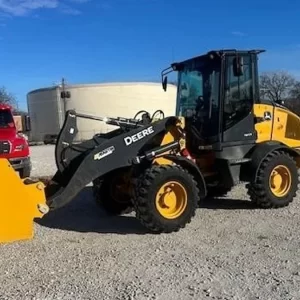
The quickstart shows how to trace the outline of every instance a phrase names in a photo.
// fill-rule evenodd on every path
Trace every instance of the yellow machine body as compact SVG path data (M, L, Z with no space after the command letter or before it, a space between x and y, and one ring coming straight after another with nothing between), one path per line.
M0 159L0 182L1 198L0 221L0 243L7 243L15 241L32 239L34 234L34 218L42 218L48 211L44 190L44 186L43 182L27 183L26 180L21 180L17 172L12 167L7 159Z
M270 121L258 122L255 126L258 136L257 143L268 141L276 141L280 142L285 145L292 148L300 148L300 118L295 114L287 109L270 105L262 104L255 104L253 110L255 116L260 118L264 117L264 112L267 111L271 112L272 117Z

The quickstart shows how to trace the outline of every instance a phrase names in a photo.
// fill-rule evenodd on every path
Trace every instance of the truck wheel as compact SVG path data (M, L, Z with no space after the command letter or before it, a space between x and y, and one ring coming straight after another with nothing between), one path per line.
M109 175L103 179L96 179L93 183L93 193L94 199L97 205L98 205L110 215L119 215L128 213L132 211L133 209L131 201L131 197L127 190L124 191L124 186L120 180L121 176L116 175L118 174Z
M28 167L26 167L22 169L19 171L20 178L23 179L29 177L30 177L31 173L31 169Z
M248 194L253 202L260 207L265 208L277 208L287 206L291 203L296 195L299 181L297 167L293 158L287 153L283 151L274 151L263 160L258 170L256 180L247 184Z
M136 212L136 216L145 227L151 231L157 233L168 233L177 231L188 224L194 216L200 200L197 184L189 173L179 166L175 165L162 165L158 166L153 166L147 170L139 179L135 188L134 207Z

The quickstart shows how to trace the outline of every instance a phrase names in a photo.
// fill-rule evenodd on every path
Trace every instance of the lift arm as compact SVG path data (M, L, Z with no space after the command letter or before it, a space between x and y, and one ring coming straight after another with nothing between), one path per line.
M47 204L51 210L59 208L67 204L88 184L94 180L114 170L131 166L142 162L141 160L151 158L152 148L158 156L161 152L159 148L160 143L169 126L176 126L177 118L171 117L146 125L142 125L127 119L110 119L110 124L121 125L120 128L108 134L101 135L97 135L92 139L79 144L73 144L72 142L76 133L78 132L76 122L77 116L74 111L67 111L64 125L58 137L56 148L56 159L58 170L54 176L50 185L46 187ZM161 146L164 151L177 148L179 147L179 143L170 143L170 145Z

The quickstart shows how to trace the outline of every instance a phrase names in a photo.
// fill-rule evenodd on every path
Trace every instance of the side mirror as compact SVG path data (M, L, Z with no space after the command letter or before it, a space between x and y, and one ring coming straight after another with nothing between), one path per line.
M244 68L243 57L239 56L238 56L233 59L233 72L235 77L238 77L243 75L244 74L243 70L244 72L243 66Z
M28 115L24 117L24 124L25 122L24 126L25 124L24 128L25 126L25 131L27 132L31 131L31 121L29 116Z
M167 90L168 78L169 77L165 76L162 83L163 89L165 92Z

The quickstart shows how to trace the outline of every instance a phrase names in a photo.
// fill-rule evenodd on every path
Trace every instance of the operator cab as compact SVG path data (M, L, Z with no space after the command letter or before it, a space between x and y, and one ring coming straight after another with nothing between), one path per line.
M256 137L255 126L253 112L253 105L259 98L257 62L257 54L263 52L263 50L240 51L236 50L224 50L220 51L211 51L204 55L199 56L177 63L173 63L170 68L163 70L162 75L162 83L165 91L167 87L167 74L173 71L178 71L178 87L176 109L176 115L185 117L187 140L188 148L193 152L197 152L202 149L207 149L222 150L224 147L250 143L255 143Z

